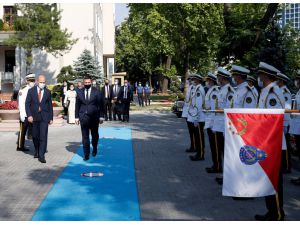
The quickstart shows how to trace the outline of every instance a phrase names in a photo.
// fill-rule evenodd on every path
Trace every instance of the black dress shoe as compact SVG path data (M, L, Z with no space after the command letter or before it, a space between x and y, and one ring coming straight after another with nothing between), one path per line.
M188 149L187 149L184 151L188 153L195 152L197 151L191 148Z
M193 156L189 156L190 160L193 161L199 161L204 160L203 156L202 158L198 155L197 154Z
M24 151L25 152L30 150L26 148L18 148L15 150L20 151Z
M34 158L39 158L39 157L38 153L34 153Z
M291 169L286 169L282 171L283 174L287 174L291 173Z
M255 215L255 220L260 221L283 221L284 219L284 215L279 218L279 216L272 216L269 212L264 215Z
M300 183L300 177L296 179L291 179L291 183L295 184L293 185L298 185L299 187Z
M207 173L222 173L222 169L218 169L214 167L209 167L211 168L205 168Z
M42 163L46 163L46 162L45 158L39 158L38 160Z
M260 221L265 221L269 220L270 216L270 214L268 213L264 214L266 215L261 215L257 214L254 216L255 220Z
M255 198L251 197L232 197L233 200L252 200Z
M97 155L97 151L93 151L92 154L93 158L94 157Z
M85 161L89 160L89 157L87 156L85 156L83 160Z

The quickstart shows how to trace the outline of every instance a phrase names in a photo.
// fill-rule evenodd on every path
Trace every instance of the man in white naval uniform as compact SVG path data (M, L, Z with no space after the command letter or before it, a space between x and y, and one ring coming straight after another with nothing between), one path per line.
M191 80L193 76L194 75L189 75L189 76L187 79L188 86L185 97L182 114L182 118L185 118L186 120L187 125L189 133L190 139L190 147L185 150L187 152L195 152L196 150L194 138L193 133L193 123L187 121L188 113L188 108L190 103L191 97L191 89L192 91L195 87L192 82Z
M254 89L253 89L248 85L247 78L250 72L248 69L241 66L236 65L232 65L231 71L232 75L232 81L234 85L236 85L235 93L233 97L233 108L256 108L257 106L258 99L258 95L255 94ZM237 197L233 197L234 200L245 200L252 199L254 198Z
M264 109L283 109L285 106L285 102L284 97L282 91L275 82L276 80L277 73L281 72L274 67L264 62L260 62L258 72L258 85L262 88L259 100L258 107ZM280 168L279 176L277 192L276 195L265 196L265 201L267 210L268 210L266 214L262 215L255 215L255 219L260 221L273 220L284 220L283 201L282 176L282 172Z
M207 112L206 114L205 121L205 125L204 129L206 129L208 135L211 153L213 165L211 167L207 167L206 170L209 173L218 173L222 171L222 166L220 163L218 152L217 150L216 133L213 132L212 129L215 117L215 113L211 112ZM206 78L206 86L208 90L205 97L205 109L208 110L215 110L216 108L216 104L218 93L220 89L217 85L217 77L211 72L209 72Z
M285 112L284 119L284 133L286 141L286 147L287 147L286 151L282 151L282 167L283 173L290 173L291 171L291 151L290 138L290 134L288 133L290 121L290 114L286 113ZM283 93L285 100L285 109L291 109L292 107L292 98L290 90L287 88L286 84L290 79L286 75L282 73L278 73L277 76L277 85L279 86Z
M233 107L233 104L234 88L230 85L231 73L225 69L221 67L219 67L217 71L217 82L219 86L220 84L220 89L217 96L216 103L216 109L220 109L231 108ZM225 121L224 114L222 113L216 113L213 124L212 131L215 132L216 136L216 144L217 152L219 159L219 163L221 166L219 172L223 172L222 165L222 159L224 152L224 138L225 124L224 119ZM222 177L217 177L216 179L218 183L222 184Z
M18 134L17 149L15 150L20 151L29 151L29 149L26 149L25 146L25 139L26 133L29 127L29 126L33 126L28 121L27 116L25 108L25 103L28 91L31 88L35 85L35 74L29 74L25 77L26 81L26 86L21 89L18 94L18 103L20 115L20 129Z
M255 86L256 83L257 85L257 81L256 78L250 75L247 75L247 82L249 86L253 91L253 92L256 96L257 100L259 97L259 95L257 90Z
M195 161L204 160L204 146L205 146L203 129L204 125L203 121L202 123L204 111L203 113L203 107L205 96L205 92L201 82L204 78L202 76L198 74L194 74L192 80L195 86L191 91L191 96L190 103L188 109L188 114L187 121L193 124L193 133L195 144L196 149L196 153L194 156L190 156L191 161Z
M289 133L293 135L295 137L297 152L300 160L300 115L299 113L297 114L291 114L290 128ZM296 96L295 97L295 101L292 108L296 110L300 110L300 70L298 70L297 74L294 81L294 85L296 86L297 90ZM291 182L296 185L300 186L300 177L296 179L291 179Z
M257 96L253 90L248 84L246 80L247 76L250 72L249 70L243 67L235 65L232 65L231 74L232 72L232 80L235 85L236 85L236 89L233 98L233 108L255 108L257 107L257 103L258 101Z

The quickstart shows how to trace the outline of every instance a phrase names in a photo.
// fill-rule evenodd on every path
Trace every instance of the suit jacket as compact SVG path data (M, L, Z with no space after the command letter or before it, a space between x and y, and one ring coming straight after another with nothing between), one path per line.
M26 98L25 107L26 112L27 116L28 117L32 116L34 121L43 121L48 122L52 120L53 120L53 108L52 103L51 92L46 88L44 88L44 93L41 102L39 102L38 95L38 88L39 87L35 86L34 87L28 90L28 93ZM41 110L41 112L39 112L39 111L39 106Z
M92 86L89 100L85 100L85 88L82 89L77 92L76 102L75 113L75 118L79 118L80 122L81 121L85 119L95 119L99 120L99 118L103 118L104 116L104 100L101 92Z
M109 85L108 84L109 88L109 96L108 100L112 100L113 92L113 86ZM104 99L105 99L105 94L106 84L105 86L101 88L101 92Z
M114 90L114 86L116 85L112 85L112 99L116 97L117 99L120 91L121 86L117 85L117 92L115 95Z
M127 88L127 95L125 99L124 96L124 86L122 86L118 96L118 101L120 101L125 103L125 102L129 103L128 102L130 103L130 101L133 101L133 93L130 87L128 85Z
M60 88L60 97L64 98L65 97L64 90L65 86L62 85ZM68 86L67 85L67 90L69 90Z

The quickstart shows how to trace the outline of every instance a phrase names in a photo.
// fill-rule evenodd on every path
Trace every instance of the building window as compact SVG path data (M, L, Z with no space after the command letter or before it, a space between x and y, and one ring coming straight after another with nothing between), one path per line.
M17 13L14 7L12 6L3 6L4 11L3 16L3 21L7 23L11 26L13 25L14 17L15 17Z

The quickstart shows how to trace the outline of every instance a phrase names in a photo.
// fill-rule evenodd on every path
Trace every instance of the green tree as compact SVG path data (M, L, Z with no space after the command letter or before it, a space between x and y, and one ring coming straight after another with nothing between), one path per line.
M59 74L57 76L57 82L61 83L65 80L69 81L73 81L76 80L77 76L77 74L73 69L71 65L63 67L62 67Z
M222 33L222 8L220 4L129 4L130 8L130 12L128 20L123 23L117 32L116 47L117 63L130 74L134 74L137 70L142 73L142 77L146 77L155 74L160 76L164 89L168 86L167 80L170 80L170 74L174 75L172 65L176 67L176 74L182 74L185 79L187 77L189 69L206 71L212 64L204 65L203 62L209 62L214 58L218 44L219 34Z
M89 50L85 49L84 49L82 53L74 63L74 70L75 70L77 74L77 78L81 78L82 79L87 75L91 76L92 80L93 79L99 80L103 78L99 64L94 58Z
M27 71L28 71L32 62L32 49L37 48L43 50L56 56L63 53L68 52L77 41L77 39L71 39L72 33L68 33L67 29L62 30L59 25L60 15L61 12L57 9L57 5L55 3L51 4L33 3L24 3L20 4L15 4L16 9L21 12L21 16L16 16L14 22L14 28L17 32L17 34L10 37L5 44L18 46L24 48L26 52Z

